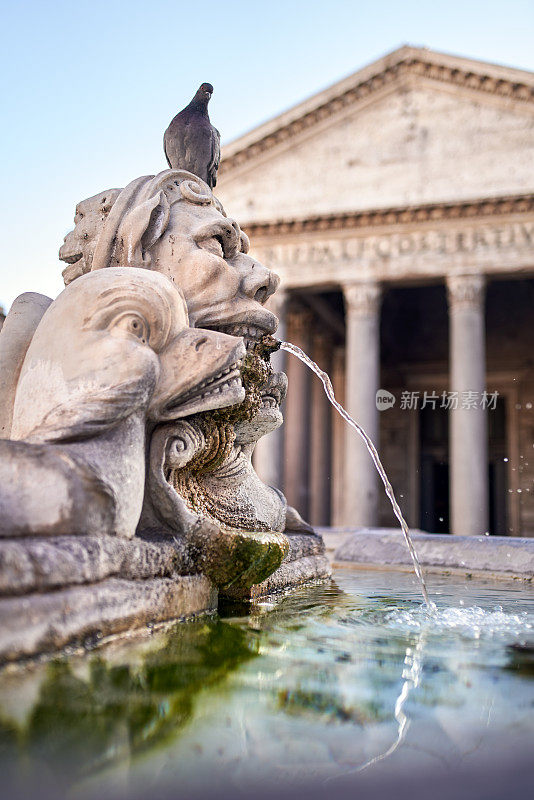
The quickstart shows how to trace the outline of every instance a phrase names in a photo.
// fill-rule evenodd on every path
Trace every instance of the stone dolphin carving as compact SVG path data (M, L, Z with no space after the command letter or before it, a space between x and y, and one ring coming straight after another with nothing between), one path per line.
M279 320L265 305L278 287L279 277L249 253L249 240L236 221L228 216L206 182L184 169L167 169L158 174L138 177L123 189L109 189L77 204L74 229L65 238L59 257L68 264L63 274L67 284L92 271L128 266L147 269L166 275L181 288L186 299L191 327L211 329L242 338L248 351L245 383L247 398L230 420L219 416L216 428L206 436L194 420L195 436L189 427L169 425L151 434L144 509L140 524L140 531L165 526L173 536L194 529L201 515L210 517L221 525L253 530L313 534L313 530L287 503L282 493L264 484L256 473L251 460L256 441L282 424L281 404L286 392L286 375L274 372L266 363L265 339L274 333ZM207 468L197 469L200 453L210 455L213 443L225 443ZM181 480L193 460L195 472L191 480ZM177 459L176 440L182 448Z
M189 328L184 297L168 278L148 270L129 267L88 273L69 285L48 308L34 334L21 369L14 402L11 440L0 440L0 536L107 533L132 538L142 509L145 475L145 447L147 427L184 418L197 412L217 409L242 402L245 395L239 372L246 351L241 339L213 331Z

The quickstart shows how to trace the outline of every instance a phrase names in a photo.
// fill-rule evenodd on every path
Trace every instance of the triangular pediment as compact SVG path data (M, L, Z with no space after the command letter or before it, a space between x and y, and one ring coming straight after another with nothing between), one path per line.
M534 74L406 47L377 62L225 147L217 193L230 214L243 222L301 218L338 212L529 193L534 191Z

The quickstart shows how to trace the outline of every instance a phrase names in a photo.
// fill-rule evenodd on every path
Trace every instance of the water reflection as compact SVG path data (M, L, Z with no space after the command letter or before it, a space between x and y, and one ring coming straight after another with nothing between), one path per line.
M248 636L246 630L215 619L182 624L166 636L163 646L148 651L139 662L114 664L103 655L90 658L86 675L78 676L75 671L78 661L64 659L48 664L36 700L25 721L18 726L7 719L0 718L0 758L4 764L16 761L21 772L43 764L69 779L139 753L175 736L192 717L196 698L200 692L222 681L230 672L258 655L258 641Z
M273 602L262 602L248 614L237 608L230 614L183 625L138 643L123 643L86 657L63 659L20 676L3 675L0 680L0 768L15 762L17 771L38 775L45 765L66 784L76 782L77 797L107 796L110 781L122 771L128 790L149 793L161 781L182 787L183 796L222 785L228 790L255 784L334 779L357 772L428 767L437 762L453 766L465 759L491 753L496 744L519 734L523 742L534 741L534 724L530 712L534 696L534 684L517 662L521 651L509 647L531 636L534 601L530 592L436 579L432 588L439 609L431 616L421 603L413 576L357 572L338 575L338 583L306 588Z
M523 643L515 643L508 648L509 656L509 662L507 665L507 669L528 678L534 678L534 636L530 641Z
M397 737L391 746L384 752L370 759L359 767L357 771L362 771L393 754L403 742L411 721L405 711L405 705L412 690L417 688L421 678L423 659L423 652L425 640L425 635L422 631L418 638L415 648L407 647L402 675L403 681L401 691L396 701L394 715L398 724Z

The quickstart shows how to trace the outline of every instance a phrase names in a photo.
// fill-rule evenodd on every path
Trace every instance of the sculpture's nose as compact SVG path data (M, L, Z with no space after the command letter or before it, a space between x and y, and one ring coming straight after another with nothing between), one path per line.
M246 257L249 262L247 270L242 280L241 287L244 294L254 300L262 304L275 292L280 282L279 276L271 270L253 259Z

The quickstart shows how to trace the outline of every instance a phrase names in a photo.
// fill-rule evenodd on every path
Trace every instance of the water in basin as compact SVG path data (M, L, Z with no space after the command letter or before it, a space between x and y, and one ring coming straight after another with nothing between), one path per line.
M139 639L115 642L84 655L73 654L23 671L3 672L0 681L2 774L16 781L38 781L42 797L46 786L54 797L67 786L73 796L152 796L157 787L180 787L180 797L217 796L222 786L226 796L258 786L283 791L310 781L328 796L339 782L364 774L406 775L418 771L449 770L452 774L462 766L490 762L534 744L534 688L532 655L518 647L534 639L534 590L521 584L495 583L429 576L429 589L438 609L431 611L422 602L417 577L408 573L337 571L333 582L295 590L277 601L263 603L247 614L236 608Z

